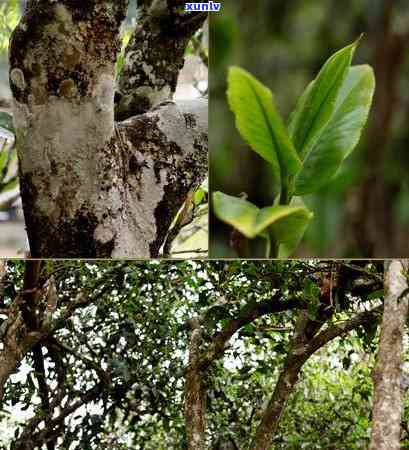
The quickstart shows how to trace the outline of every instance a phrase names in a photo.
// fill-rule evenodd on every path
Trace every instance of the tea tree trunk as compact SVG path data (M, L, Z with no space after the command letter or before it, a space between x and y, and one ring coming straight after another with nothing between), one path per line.
M200 347L202 339L200 324L193 319L192 333L189 344L189 361L185 371L185 392L184 411L188 450L205 450L205 426L206 400L207 392L205 384L205 380L206 372L199 367L200 359Z
M374 372L374 383L375 391L374 395L372 436L370 450L400 450L400 434L402 407L401 383L402 339L408 311L408 298L405 292L408 287L406 275L408 268L407 261L394 260L386 263L385 286L385 304L381 328L381 332L377 362Z
M117 55L120 49L120 26L126 12L127 0L35 0L28 3L25 14L13 34L10 47L10 83L14 99L14 120L16 128L21 192L32 257L157 257L173 218L189 193L201 183L207 171L207 101L198 100L175 103L172 98L187 42L206 18L201 13L185 14L180 11L181 1L157 0L142 18L126 51L124 70L119 80L117 93L115 75ZM118 119L122 122L115 122L115 98Z

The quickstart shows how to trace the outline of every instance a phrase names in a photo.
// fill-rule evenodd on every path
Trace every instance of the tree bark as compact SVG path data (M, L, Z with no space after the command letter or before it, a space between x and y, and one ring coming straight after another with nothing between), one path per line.
M401 379L402 347L402 339L408 312L408 297L407 293L408 285L406 275L408 271L408 261L393 260L385 263L385 298L380 340L376 366L373 373L374 383L373 423L370 450L397 450L401 448L400 443L402 404L402 398L400 385Z
M189 361L185 373L185 395L184 406L185 426L188 446L188 450L205 450L205 423L206 401L207 393L205 385L205 378L206 374L198 365L200 357L200 347L202 339L200 323L194 319L192 328L192 332L189 345Z
M45 330L38 326L36 314L36 304L37 290L39 278L40 261L28 261L26 267L24 277L23 290L13 302L8 311L8 318L1 324L0 331L0 340L2 344L0 352L0 404L4 395L4 386L9 377L14 371L23 358L32 348L36 346L45 335Z
M127 51L125 69L119 81L120 117L129 120L116 124L114 120L115 66L120 44L120 26L126 11L126 0L90 0L82 2L75 0L37 0L30 5L12 36L10 47L10 83L14 100L13 112L16 131L21 193L31 253L35 257L156 257L173 219L189 192L197 187L205 177L207 168L207 101L200 100L178 104L171 102L176 76L183 63L183 53L189 39L205 18L195 13L188 15L174 12L184 2L167 0L155 0L142 25L159 33L154 39L150 32L143 38L145 31L139 26ZM162 25L173 18L178 19L170 47ZM177 61L169 70L172 75L157 68ZM169 80L169 89L164 86L164 79Z
M184 1L174 1L175 7L166 7L166 1L160 0L151 7L152 2L148 2L150 9L148 15L146 11L147 7L142 5L142 17L127 47L124 67L118 80L118 90L115 97L116 102L115 115L118 120L124 120L133 115L144 113L156 105L171 98L175 92L179 73L184 64L184 55L187 44L207 16L206 12L192 15L187 18L183 11Z

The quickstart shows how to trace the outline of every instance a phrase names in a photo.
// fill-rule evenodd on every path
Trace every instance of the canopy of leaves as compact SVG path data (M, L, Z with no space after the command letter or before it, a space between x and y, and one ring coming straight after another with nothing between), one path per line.
M350 264L312 261L262 262L258 261L166 262L51 262L43 263L42 276L43 283L53 274L58 292L57 318L83 292L88 301L76 309L69 320L62 320L51 338L42 343L51 402L58 398L64 433L58 437L59 448L80 449L115 448L149 449L184 448L183 393L189 331L187 321L200 316L204 332L204 346L234 318L241 317L256 305L282 302L292 306L280 313L266 314L242 327L233 337L223 357L213 364L208 375L207 436L209 447L215 449L230 441L244 449L258 422L263 405L270 395L289 350L289 341L300 308L307 308L312 318L316 314L320 290L319 277L323 271L333 270L342 275L332 298L337 311L331 322L341 322L376 303L381 295L383 263L354 262ZM300 442L308 444L306 448L327 448L342 443L344 448L361 448L367 442L371 387L370 370L376 345L376 322L373 329L360 329L334 342L306 365L301 383L292 397L274 442L274 449L299 448ZM30 429L29 436L38 438L45 412L41 409L36 375L30 353L6 384L6 395L0 412L0 428L10 431L2 434L0 448L4 450ZM21 289L25 263L21 261L8 261L1 308L6 308ZM323 422L330 413L332 418L330 427ZM343 442L344 430L348 430L348 443ZM33 427L33 417L40 418ZM321 432L325 427L326 435L324 440Z

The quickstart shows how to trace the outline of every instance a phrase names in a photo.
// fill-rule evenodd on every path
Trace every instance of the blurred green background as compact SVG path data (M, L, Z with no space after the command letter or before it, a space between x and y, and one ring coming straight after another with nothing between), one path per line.
M248 70L272 90L281 113L286 119L309 81L313 79L327 58L337 50L354 41L361 33L365 33L352 64L369 63L374 67L377 85L374 102L366 128L360 143L331 184L318 193L303 197L315 216L295 257L409 257L409 0L271 0L229 0L223 2L221 14L212 14L210 20L210 163L211 191L219 190L232 195L247 194L248 200L261 207L271 205L276 194L272 185L268 168L261 158L247 147L234 126L234 118L226 103L226 77L229 66L238 65ZM235 251L229 245L231 229L211 216L211 257L236 257Z

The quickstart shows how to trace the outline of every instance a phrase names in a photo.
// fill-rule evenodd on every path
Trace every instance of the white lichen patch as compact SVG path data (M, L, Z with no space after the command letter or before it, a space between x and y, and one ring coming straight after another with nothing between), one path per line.
M208 134L208 103L207 99L199 98L200 99L188 100L179 100L176 104L178 108L182 113L187 114L192 114L195 118L196 124L196 128L198 132Z
M23 90L26 88L26 84L24 74L22 70L18 68L15 68L11 70L10 77L11 81L15 86L21 90Z
M54 180L50 184L51 190L49 200L37 205L40 210L47 215L56 195L69 191L67 213L75 213L79 205L89 201L95 194L99 181L98 169L96 160L98 152L112 137L114 132L113 123L113 110L102 114L98 114L95 100L88 100L78 104L65 98L52 97L45 105L32 105L30 109L26 106L15 102L14 115L16 126L19 131L19 154L22 173L39 174L45 179ZM76 185L75 195L71 194ZM43 200L47 198L46 194L42 196Z
M115 90L115 84L114 77L110 75L106 74L102 74L99 79L98 83L95 88L93 95L95 97L97 106L100 111L113 111L113 106Z
M197 125L196 130L205 133L207 130L207 102L204 100L194 100L178 104L172 103L160 108L158 127L167 137L168 141L173 142L180 148L185 149L185 154L191 153L195 153L195 140L194 133L187 129L184 113L194 111L195 120L197 121Z
M127 255L129 250L129 243L133 240L138 246L138 254L149 255L150 250L149 245L157 239L157 229L155 211L165 195L165 189L168 183L168 169L167 165L154 175L152 169L157 161L149 156L149 151L143 153L145 164L140 166L138 177L129 177L128 182L130 186L128 193L128 214L133 220L127 221L127 225L117 237L115 250L113 256ZM195 147L195 138L202 133L207 134L207 100L195 100L191 102L185 102L181 105L168 104L146 115L155 119L159 118L158 127L163 135L163 139L167 142L174 142L179 146L183 155L192 154L198 151ZM188 113L194 114L195 124L194 129L186 127L185 115ZM132 149L132 144L125 138L126 143L134 154L136 149ZM132 123L132 118L123 123Z
M138 245L138 254L143 255L149 255L150 251L149 244L155 241L156 237L156 219L154 213L156 208L165 195L164 190L166 183L166 169L161 170L159 176L161 183L153 182L151 168L154 164L154 160L149 156L145 161L147 167L141 167L141 175L139 179L128 179L132 186L129 193L129 198L127 226L117 237L115 252L114 256L129 255L129 243L133 241Z
M102 224L98 225L94 232L94 239L102 244L106 244L113 240L115 236L114 229L113 231L112 226L110 226L105 224Z

